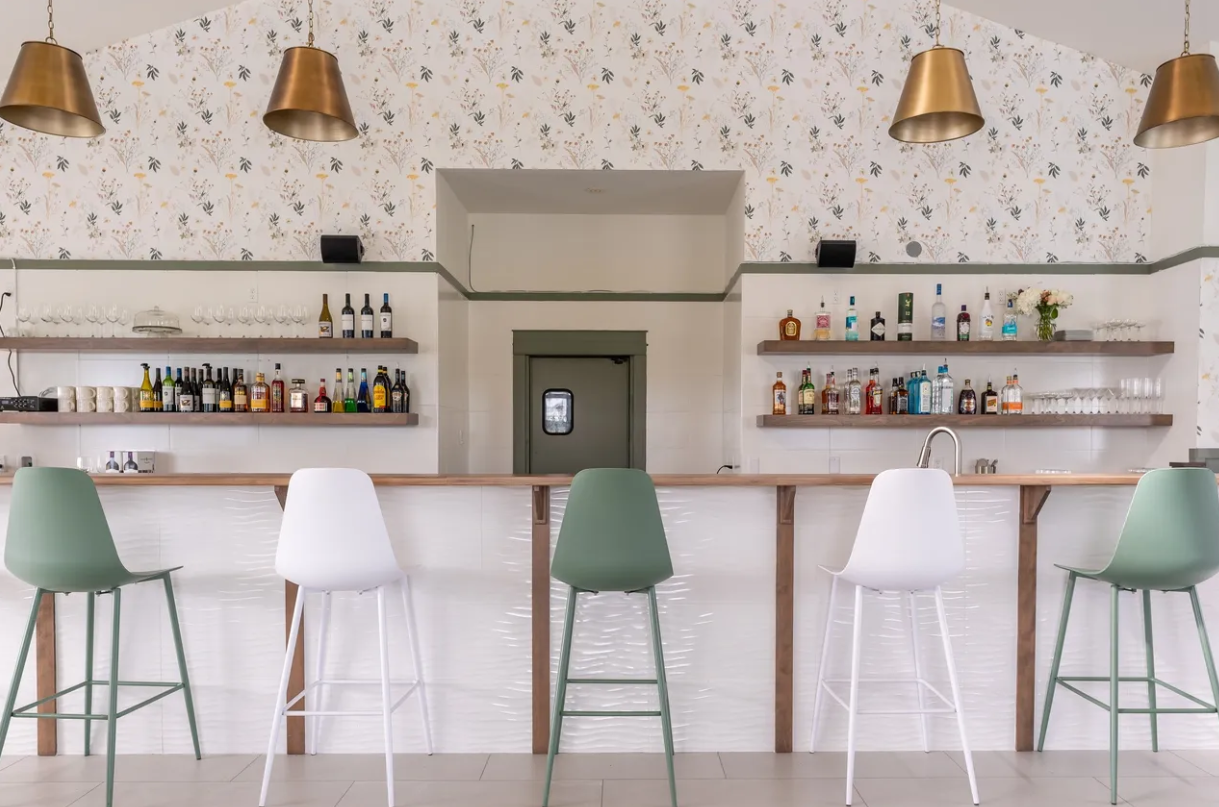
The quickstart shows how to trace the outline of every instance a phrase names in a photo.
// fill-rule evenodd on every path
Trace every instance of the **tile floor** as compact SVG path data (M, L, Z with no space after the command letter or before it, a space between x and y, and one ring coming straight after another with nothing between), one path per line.
M844 803L843 753L775 755L767 753L679 754L676 763L681 807L828 807ZM538 807L545 767L544 756L494 755L396 756L397 807ZM210 756L200 761L184 756L121 756L116 763L115 806L122 807L253 807L257 804L263 760L261 756ZM981 752L974 755L982 803L988 807L1101 807L1108 804L1106 751L1062 751L1045 753ZM860 807L968 807L969 792L959 753L859 753L854 804ZM559 756L551 807L669 807L664 756L644 754L585 754ZM278 759L269 804L278 807L384 807L383 757L371 755L321 755ZM1189 807L1219 804L1219 751L1129 752L1121 754L1120 803L1144 807ZM104 807L105 757L48 757L5 758L0 761L0 807Z

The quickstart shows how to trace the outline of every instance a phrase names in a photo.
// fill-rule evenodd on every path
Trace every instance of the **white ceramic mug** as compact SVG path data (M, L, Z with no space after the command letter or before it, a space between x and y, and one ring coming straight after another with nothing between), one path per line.
M96 397L100 400L105 399L114 400L114 388L107 386L100 386L96 388Z
M83 398L97 398L97 388L90 386L75 386L75 394L78 400L78 401Z
M115 412L126 412L130 411L130 402L125 398L115 399L113 406Z
M58 398L58 412L72 412L76 411L76 402L74 397L63 396Z
M97 408L97 404L96 399L88 398L78 398L76 401L76 410L79 412L94 412Z
M71 386L58 386L56 389L56 398L75 398L75 387Z
M114 412L115 403L112 398L104 398L99 396L96 402L96 412Z
M123 386L116 386L111 388L112 392L112 396L116 402L120 400L130 400L130 388Z

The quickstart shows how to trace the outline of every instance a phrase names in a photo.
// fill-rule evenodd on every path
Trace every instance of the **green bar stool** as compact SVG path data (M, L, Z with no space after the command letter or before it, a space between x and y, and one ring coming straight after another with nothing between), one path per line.
M1195 586L1211 578L1219 569L1219 491L1213 471L1199 468L1157 469L1144 475L1138 483L1113 556L1106 567L1097 572L1059 565L1069 573L1045 701L1037 751L1043 750L1055 691L1059 685L1109 712L1111 804L1117 804L1118 720L1120 714L1149 714L1153 752L1158 750L1157 714L1219 714L1219 682ZM1154 591L1181 592L1189 594L1211 687L1211 704L1155 677L1150 593ZM1075 584L1080 576L1110 585L1110 670L1108 676L1059 676L1059 670ZM1147 676L1118 676L1118 598L1121 591L1139 592L1142 600ZM1147 682L1148 708L1118 708L1119 682ZM1156 691L1157 684L1198 706L1178 708L1157 708ZM1072 682L1104 682L1110 683L1110 699L1108 704L1076 687Z
M552 564L552 576L569 586L542 806L548 806L555 757L558 752L564 717L610 716L657 717L661 718L672 805L677 806L673 759L672 729L655 586L674 575L654 485L646 472L630 469L592 469L579 472L572 482ZM655 679L603 679L569 678L571 649L578 595L603 592L641 593L648 596L651 619L651 634L656 673ZM570 711L565 709L567 684L652 684L659 688L659 711Z
M47 467L18 469L13 481L4 562L10 573L35 589L30 616L0 723L0 752L3 747L12 718L77 719L85 721L84 754L90 754L90 725L93 720L107 721L106 806L112 806L117 719L180 690L184 696L196 759L201 758L196 721L170 576L177 568L143 572L129 571L120 560L93 481L88 475L75 469ZM87 593L86 680L26 706L15 708L17 694L35 630L36 618L42 598L60 593ZM181 682L120 681L118 677L121 598L122 586L157 580L163 581L181 678ZM109 679L95 680L93 666L94 607L96 595L110 593L114 600ZM31 711L43 703L84 688L85 708L84 714L39 713ZM120 711L116 702L119 686L165 688L161 692ZM104 713L92 714L92 687L108 686L108 707Z

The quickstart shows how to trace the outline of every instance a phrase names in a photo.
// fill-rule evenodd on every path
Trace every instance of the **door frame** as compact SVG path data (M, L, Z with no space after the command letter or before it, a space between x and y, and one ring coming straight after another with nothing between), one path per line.
M629 385L628 389L629 467L644 470L646 463L646 369L647 331L572 330L513 330L513 474L529 474L530 442L530 362L531 358L584 357L626 358L628 365Z

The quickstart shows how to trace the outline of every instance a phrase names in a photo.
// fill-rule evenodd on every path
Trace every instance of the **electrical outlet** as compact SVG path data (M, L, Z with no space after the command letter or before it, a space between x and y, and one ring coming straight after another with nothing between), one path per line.
M458 439L459 445L465 445L465 435L463 429L458 429Z
M258 302L258 289L256 285L252 285L254 286L249 287L248 296L248 302L253 303Z

